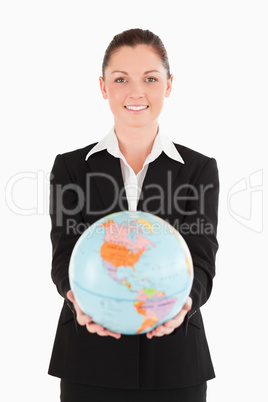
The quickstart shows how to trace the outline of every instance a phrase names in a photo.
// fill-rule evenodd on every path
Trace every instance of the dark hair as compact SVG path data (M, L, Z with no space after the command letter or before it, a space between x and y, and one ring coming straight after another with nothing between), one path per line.
M109 63L111 57L119 48L123 46L127 46L134 47L141 44L145 44L152 47L154 51L158 54L162 61L163 65L167 71L167 78L170 79L170 69L167 52L161 39L151 31L136 28L132 29L126 30L114 36L112 40L106 49L102 65L102 75L104 80L105 70Z

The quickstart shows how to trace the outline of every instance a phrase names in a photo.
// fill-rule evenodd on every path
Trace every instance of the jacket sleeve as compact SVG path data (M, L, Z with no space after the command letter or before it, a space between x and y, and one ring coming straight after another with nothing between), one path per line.
M183 325L184 332L186 335L189 320L209 298L212 290L212 285L215 274L215 261L218 244L216 236L217 232L218 212L219 182L217 164L215 158L209 158L201 171L192 188L191 194L187 198L185 210L186 214L184 216L180 230L181 234L184 238L190 250L193 262L194 272L194 278L190 296L193 302L191 310L186 316ZM172 334L176 333L177 329L175 329Z
M74 312L73 304L67 299L66 294L70 288L68 272L70 259L73 248L80 235L78 228L83 225L80 203L81 201L79 195L81 191L78 187L72 180L66 164L63 155L57 155L53 165L50 177L50 207L51 229L50 235L52 244L52 263L51 276L53 281L56 286L59 293L65 300L69 307Z

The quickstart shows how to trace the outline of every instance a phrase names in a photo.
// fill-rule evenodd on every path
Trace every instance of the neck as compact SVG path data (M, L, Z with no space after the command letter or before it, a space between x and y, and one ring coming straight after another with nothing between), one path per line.
M158 121L151 125L147 127L125 127L116 123L115 124L115 131L118 141L120 150L128 162L129 164L129 160L139 160L142 164L150 153L156 136L158 131Z

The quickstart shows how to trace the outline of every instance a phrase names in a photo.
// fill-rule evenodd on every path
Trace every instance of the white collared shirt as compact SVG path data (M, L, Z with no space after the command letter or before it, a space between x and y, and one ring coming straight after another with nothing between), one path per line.
M128 203L128 209L131 211L136 211L139 198L143 182L150 162L152 162L159 157L159 155L163 152L172 159L184 164L183 160L172 141L167 137L160 133L160 127L154 141L152 149L145 161L142 168L137 175L135 173L131 167L127 162L119 147L118 141L113 125L108 134L93 147L86 156L86 160L93 154L105 149L112 155L117 158L120 158L121 170Z

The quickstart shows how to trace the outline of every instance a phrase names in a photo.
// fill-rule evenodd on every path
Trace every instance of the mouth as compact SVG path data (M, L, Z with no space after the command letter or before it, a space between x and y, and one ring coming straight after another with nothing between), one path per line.
M129 106L125 106L123 107L132 112L140 112L145 110L150 107L147 105L127 105Z

